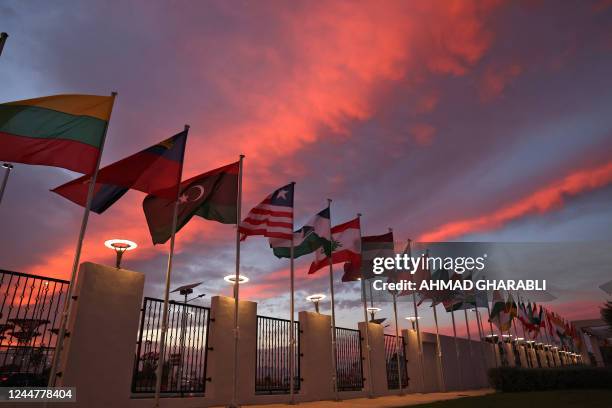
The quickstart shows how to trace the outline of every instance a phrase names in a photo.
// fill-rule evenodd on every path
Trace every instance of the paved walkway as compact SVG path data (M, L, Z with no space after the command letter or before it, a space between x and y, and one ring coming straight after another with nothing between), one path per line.
M494 389L480 389L482 390L463 391L442 393L412 394L408 394L404 396L392 396L378 397L373 399L361 398L345 400L340 402L330 401L302 402L296 405L301 408L338 408L361 407L372 407L381 408L402 407L447 400L471 396L479 396L494 393ZM267 405L254 405L248 407L255 408L287 408L289 405L281 404L269 404Z

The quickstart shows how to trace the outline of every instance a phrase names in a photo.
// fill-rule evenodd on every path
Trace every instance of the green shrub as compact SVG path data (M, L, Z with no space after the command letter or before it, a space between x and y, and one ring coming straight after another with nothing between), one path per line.
M554 368L531 369L503 367L490 369L488 373L490 383L496 390L506 392L537 391L563 389L612 389L612 370L604 368L582 367Z

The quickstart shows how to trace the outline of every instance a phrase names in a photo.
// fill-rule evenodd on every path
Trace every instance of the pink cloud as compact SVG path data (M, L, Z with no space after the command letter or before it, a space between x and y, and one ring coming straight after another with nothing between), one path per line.
M435 135L436 131L435 127L425 123L414 124L410 129L410 132L417 144L422 146L426 146L431 144Z
M541 188L529 195L491 212L477 217L450 222L425 233L418 238L419 241L428 242L442 241L446 239L450 239L471 233L493 230L501 227L512 221L534 214L545 213L563 205L564 199L597 189L612 183L612 160L597 167L577 170L563 178Z
M515 77L519 76L523 71L523 67L519 64L515 63L504 67L496 69L490 67L486 69L479 86L479 93L481 101L485 102L490 101L501 96L506 88Z

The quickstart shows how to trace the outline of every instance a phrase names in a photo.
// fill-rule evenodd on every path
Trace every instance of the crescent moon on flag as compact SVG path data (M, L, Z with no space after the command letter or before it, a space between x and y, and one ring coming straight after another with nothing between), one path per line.
M205 189L200 185L195 185L191 187L194 188L198 190L198 194L194 199L190 200L190 201L194 202L199 200L204 194L205 193Z

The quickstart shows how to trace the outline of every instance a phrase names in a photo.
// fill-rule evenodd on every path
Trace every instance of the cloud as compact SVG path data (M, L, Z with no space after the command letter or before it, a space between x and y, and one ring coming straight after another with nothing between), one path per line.
M410 128L410 132L412 135L415 141L418 145L425 146L430 145L432 142L436 132L436 129L432 126L428 124L424 123L419 123L414 125Z
M512 221L530 215L548 212L563 205L564 198L574 196L600 188L612 183L612 160L597 167L578 170L555 182L541 188L529 195L490 213L472 218L450 222L421 235L418 240L424 242L433 242L447 240L471 233L493 230L499 228Z
M479 87L479 93L481 101L486 102L490 101L501 96L506 88L513 79L520 75L523 71L523 67L519 63L515 63L496 69L490 67L486 68L483 76L481 79Z

